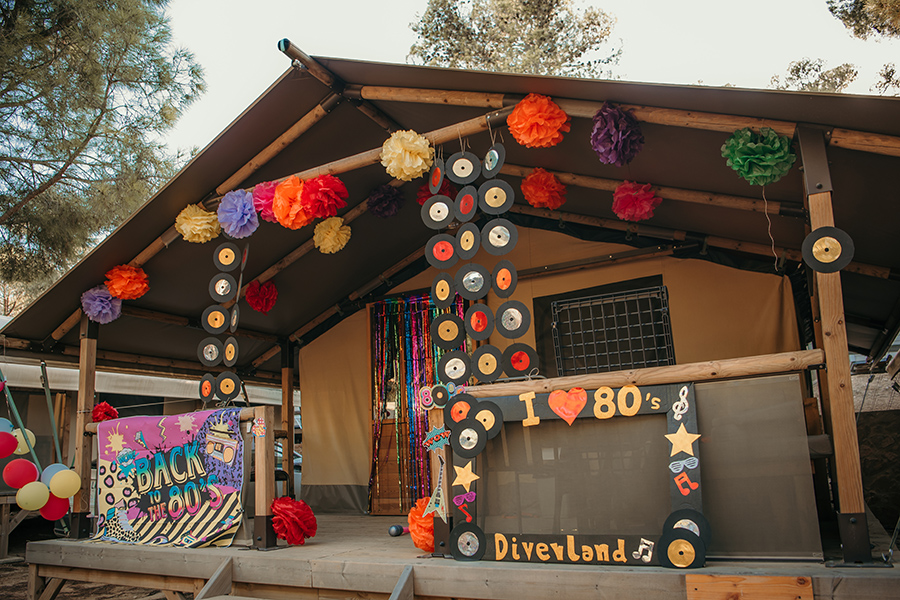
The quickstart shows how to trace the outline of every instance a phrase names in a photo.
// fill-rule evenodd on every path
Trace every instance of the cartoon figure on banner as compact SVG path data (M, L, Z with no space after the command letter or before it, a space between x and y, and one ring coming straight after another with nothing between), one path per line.
M124 448L116 455L116 463L118 466L118 471L117 478L123 480L130 477L135 468L134 461L137 456L137 454L135 450L131 448Z

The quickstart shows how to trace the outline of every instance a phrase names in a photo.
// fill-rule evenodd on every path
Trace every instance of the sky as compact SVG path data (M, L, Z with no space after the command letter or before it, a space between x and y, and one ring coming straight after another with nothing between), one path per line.
M900 65L900 40L857 40L828 12L825 0L574 0L577 6L596 6L617 19L610 40L624 51L614 74L627 81L754 88L767 88L773 75L784 76L790 63L803 57L825 59L827 68L850 62L859 69L859 77L847 93L868 94L880 68L888 61ZM206 146L290 66L289 59L276 49L278 40L288 38L308 55L404 64L415 37L409 26L425 11L427 0L256 0L252 5L244 0L172 0L168 9L175 43L192 51L205 71L207 93L187 110L166 140L171 150Z

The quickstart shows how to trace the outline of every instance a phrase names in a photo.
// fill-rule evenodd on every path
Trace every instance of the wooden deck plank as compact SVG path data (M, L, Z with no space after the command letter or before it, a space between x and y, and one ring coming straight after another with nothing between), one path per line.
M224 560L204 586L196 596L194 600L206 600L218 596L226 595L231 593L232 589L233 559L230 557Z
M813 591L811 578L803 576L795 577L778 577L705 575L689 573L685 577L687 600L730 600L737 597L743 600L813 600Z

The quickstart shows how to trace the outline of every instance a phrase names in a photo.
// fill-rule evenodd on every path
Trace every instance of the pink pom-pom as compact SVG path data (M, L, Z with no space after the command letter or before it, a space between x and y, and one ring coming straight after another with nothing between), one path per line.
M638 184L634 182L625 181L616 188L612 208L616 215L623 220L635 222L647 220L653 216L655 209L663 200L655 195L650 184Z

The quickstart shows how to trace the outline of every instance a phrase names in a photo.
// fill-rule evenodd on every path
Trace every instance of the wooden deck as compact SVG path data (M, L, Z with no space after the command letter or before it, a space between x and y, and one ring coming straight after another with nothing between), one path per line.
M900 568L830 568L820 563L751 563L717 562L695 571L605 566L546 565L538 566L497 562L459 562L449 559L423 558L407 536L392 539L387 533L389 525L402 522L401 518L333 515L320 515L317 536L301 546L262 551L241 548L177 549L59 540L28 543L26 557L31 569L31 598L52 598L62 579L102 582L170 591L169 598L180 598L183 593L199 595L208 581L230 558L230 585L225 585L226 594L254 598L288 599L389 598L406 566L411 565L415 597L532 600L591 598L684 600L751 598L853 599L900 598ZM209 588L203 596L210 598L224 592L209 594Z

